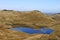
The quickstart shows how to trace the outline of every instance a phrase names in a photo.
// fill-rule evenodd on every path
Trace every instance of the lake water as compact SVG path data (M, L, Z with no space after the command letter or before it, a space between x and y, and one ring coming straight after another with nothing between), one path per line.
M10 29L15 30L23 32L30 34L50 34L55 30L53 30L49 28L41 28L37 30L35 30L31 28L25 28L21 27L19 28L12 28Z

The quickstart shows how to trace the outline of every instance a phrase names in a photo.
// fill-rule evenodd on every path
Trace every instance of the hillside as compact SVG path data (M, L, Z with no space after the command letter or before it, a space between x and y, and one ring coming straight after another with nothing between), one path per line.
M53 14L51 15L52 19L54 19L56 22L60 22L60 13L55 13L57 14Z
M53 33L57 35L56 36L60 38L60 23L55 23L57 24L52 25L50 28L56 31Z
M54 34L58 35L56 36L60 38L60 13L57 13L50 16L54 21L55 19L56 23L50 27L51 29L55 30L55 33Z
M21 27L34 28L35 29L45 27L50 27L51 29L50 25L51 26L55 24L55 20L53 19L49 16L37 10L29 11L20 11L6 10L0 10L0 40L33 40L31 39L36 40L47 40L52 39L53 40L53 38L50 38L50 35L44 34L28 34L26 33L13 30L12 30L9 28ZM58 35L54 36L54 39L56 36ZM51 36L52 36L52 35L51 34Z
M41 12L37 10L24 12L23 11L21 12L22 11L17 11L5 10L1 10L0 13L0 27L3 28L7 28L18 27L22 26L25 27L33 28L37 29L35 28L47 27L53 25L55 22L52 18L45 14L44 14ZM5 26L6 27L4 27L4 26Z

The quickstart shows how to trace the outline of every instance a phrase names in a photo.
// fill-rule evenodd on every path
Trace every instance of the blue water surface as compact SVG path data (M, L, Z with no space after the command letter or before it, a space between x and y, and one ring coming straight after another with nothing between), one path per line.
M10 29L20 31L30 34L50 34L55 30L53 30L49 28L41 28L37 30L30 28L25 28L21 27L19 28L12 28Z

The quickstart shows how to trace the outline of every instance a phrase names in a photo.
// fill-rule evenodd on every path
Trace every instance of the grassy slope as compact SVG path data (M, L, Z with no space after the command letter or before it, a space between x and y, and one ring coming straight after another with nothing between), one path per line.
M53 20L48 16L39 11L35 10L34 11L24 12L12 11L0 11L0 24L1 26L4 25L6 28L11 28L12 26L16 27L14 26L23 26L27 27L34 28L46 27L51 25L54 24L55 21ZM8 27L5 26L10 26ZM1 24L2 24L2 25L1 25Z
M55 24L48 28L54 29L52 30L56 30L51 34L50 34L48 38L46 34L46 36L45 38L43 34L43 37L38 38L40 37L37 35L35 35L35 36L30 39L32 40L60 40L60 14L55 14L57 15L51 16L55 19L52 19L56 21ZM29 39L31 38L26 38L28 39L31 40ZM41 36L41 35L40 34L40 36ZM36 36L36 39L35 37ZM47 37L47 38L46 39L46 37Z
M60 37L60 14L56 13L58 14L55 14L51 15L52 19L53 19L57 22L49 28L51 28L51 29L55 30L54 34L53 35L55 34L59 39Z
M21 32L17 32L17 31L9 30L9 29L5 29L5 28L11 28L16 26L17 27L17 26L25 26L25 27L29 27L29 28L40 28L40 27L49 27L49 26L52 26L52 27L49 28L52 28L53 30L56 27L54 23L56 22L52 18L42 13L43 13L36 10L35 11L29 11L29 12L18 12L18 11L0 11L0 37L1 39L0 40L27 40L28 39L30 40L30 37L33 37L33 38L31 38L31 40L33 39L33 40L49 40L49 37L51 40L53 40L53 38L50 38L50 36L52 37L53 36L54 37L53 35L54 33L53 34L51 34L48 38L48 35L46 35L44 36L44 34L42 34L42 37L40 37L41 36L41 34L32 34L32 35ZM56 29L57 31L55 32L56 34L54 34L58 36L59 33L58 34L56 33L58 30ZM54 24L54 25L53 24ZM53 26L52 26L53 25ZM54 27L54 28L53 27ZM2 29L3 28L3 29ZM47 36L47 37L46 37ZM36 37L36 38L35 37Z
M53 19L58 22L60 22L60 14L58 13L51 15L52 19Z

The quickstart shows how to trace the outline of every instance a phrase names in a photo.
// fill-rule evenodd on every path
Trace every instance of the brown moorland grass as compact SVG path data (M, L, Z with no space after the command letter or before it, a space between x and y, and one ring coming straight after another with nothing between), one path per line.
M43 13L37 10L34 10L34 11L27 11L27 12L23 12L23 11L21 12L21 11L13 11L13 10L2 10L0 11L0 40L28 40L29 39L29 40L53 40L53 38L55 38L54 35L56 36L59 37L59 32L58 32L59 31L58 28L56 28L55 20L54 20L49 16L45 14L43 14ZM41 28L41 27L49 27L56 30L55 33L51 34L48 38L48 35L42 34L42 37L41 34L32 34L31 36L30 34L24 33L23 32L18 32L18 31L10 30L10 28L13 28L13 27L19 27L22 26L22 27L29 27L29 28L34 28L34 29ZM59 26L60 24L58 24ZM53 38L50 37L53 37ZM55 34L55 33L57 33ZM54 39L54 40L56 40ZM58 27L58 26L57 27ZM9 28L9 29L8 29ZM56 29L55 29L56 28ZM54 35L53 35L54 34ZM41 37L40 36L41 36ZM31 38L31 39L30 38Z
M43 27L47 27L53 25L55 22L52 18L45 14L44 14L41 12L37 10L24 12L16 11L12 11L6 10L8 11L3 10L1 11L0 12L0 24L1 22L0 26L2 23L4 26L7 25L9 26L5 28L9 28L14 27L20 26L18 27L22 26L31 28L35 28L35 29Z

